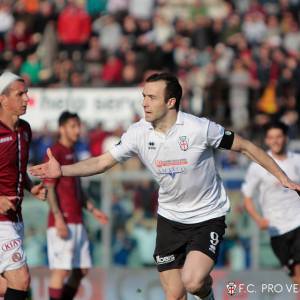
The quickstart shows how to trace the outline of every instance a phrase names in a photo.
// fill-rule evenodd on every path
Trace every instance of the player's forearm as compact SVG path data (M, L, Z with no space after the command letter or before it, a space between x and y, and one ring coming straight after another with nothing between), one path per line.
M57 198L54 186L49 186L47 187L48 191L48 203L52 212L56 218L56 216L60 216L62 215L61 211L59 207Z
M250 197L245 197L244 200L244 206L246 210L250 216L254 221L259 222L260 219L261 221L262 216L258 213L252 200Z
M61 166L62 176L89 176L105 172L107 170L117 163L109 153L106 153L102 155L97 157L93 157L79 162L71 165L65 165Z
M94 157L79 162L71 165L63 165L61 166L62 176L88 176L103 172L102 168L98 166L98 162L96 157Z
M271 157L263 150L251 142L240 137L237 137L237 139L235 138L232 150L241 152L251 159L259 164L278 179L281 183L285 182L286 179L287 181L287 176L283 171Z

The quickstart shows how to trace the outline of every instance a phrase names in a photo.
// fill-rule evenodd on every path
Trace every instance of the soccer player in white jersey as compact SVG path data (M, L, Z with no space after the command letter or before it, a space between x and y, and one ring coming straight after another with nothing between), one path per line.
M231 132L226 130L221 126L207 119L198 117L178 111L182 94L182 89L176 77L167 73L155 73L147 78L143 90L143 105L145 117L138 122L133 124L122 137L119 143L103 155L85 160L72 165L60 166L48 149L49 162L31 168L31 174L43 178L56 178L62 176L87 176L104 172L116 164L137 155L151 172L160 185L159 194L158 218L156 248L154 255L157 264L161 282L167 300L187 300L187 292L194 295L196 299L214 299L210 274L218 254L219 245L225 230L225 216L229 208L229 201L215 164L214 155L214 149L221 148L242 152L259 163L277 178L282 185L295 190L300 190L300 186L289 179L269 155L252 143Z
M279 185L277 179L259 165L255 163L250 164L242 189L245 197L244 200L245 207L249 214L261 229L268 229L271 237L271 245L275 254L278 258L282 265L288 269L290 275L295 283L300 284L300 200L298 195L293 191ZM266 125L265 138L265 143L269 149L269 154L287 175L296 182L300 182L300 155L287 150L287 133L288 129L286 125L280 122L273 122ZM262 215L258 211L253 199L257 193L259 198L259 205L262 211Z

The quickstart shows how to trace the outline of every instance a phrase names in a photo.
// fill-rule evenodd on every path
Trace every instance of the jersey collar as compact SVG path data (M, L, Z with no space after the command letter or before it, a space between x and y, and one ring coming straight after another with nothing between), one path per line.
M175 124L178 125L183 125L184 123L184 113L180 111L178 111L177 116L177 118ZM154 129L151 123L146 121L145 119L142 120L148 125L148 129L152 130Z
M184 123L184 113L180 111L178 111L176 123L176 125L183 125Z

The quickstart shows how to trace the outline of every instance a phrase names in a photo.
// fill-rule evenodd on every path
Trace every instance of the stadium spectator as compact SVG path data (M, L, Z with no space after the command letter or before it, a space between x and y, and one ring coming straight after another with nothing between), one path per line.
M244 202L246 210L256 223L261 230L268 229L271 239L272 249L282 265L288 270L295 284L300 284L300 259L299 255L300 251L300 222L298 217L300 210L299 196L295 191L289 190L279 185L276 179L259 165L253 162L249 168L242 189L244 196ZM289 177L298 182L300 181L299 174L299 162L300 158L299 154L291 152L287 149L288 133L288 127L284 124L280 122L273 122L266 125L265 134L265 143L269 149L269 154ZM260 213L254 201L255 197L259 197L258 204L263 213Z
M31 53L33 54L28 55L27 59L25 60L21 66L20 73L23 77L28 83L29 87L30 85L35 86L41 82L40 71L41 73L42 68L41 64L36 53Z
M43 178L59 178L63 176L86 176L105 172L116 164L136 155L140 158L160 184L156 246L154 256L160 276L161 283L166 295L166 299L186 299L188 292L194 295L195 299L210 300L214 299L210 274L217 259L218 249L226 228L225 217L230 205L222 182L216 168L213 150L217 148L226 149L243 153L248 157L260 163L263 167L274 175L282 186L300 192L300 184L293 182L265 152L249 141L213 122L205 118L199 118L179 111L182 89L176 77L167 73L154 73L147 78L143 90L143 105L145 118L131 126L122 136L120 142L107 152L100 156L92 158L70 165L60 165L49 149L47 152L49 160L48 162L31 168L31 174Z
M75 50L83 51L87 45L91 32L91 19L85 10L81 7L73 0L69 0L67 5L60 13L58 17L57 30L59 40L63 49L67 51L71 55Z
M155 248L156 232L155 227L156 229L156 222L155 218L151 217L147 217L143 209L135 210L133 215L128 221L126 225L127 231L134 240L136 242L137 258L141 266L146 267L154 267L155 265L153 258L153 252Z
M113 255L113 263L119 266L128 266L130 258L132 252L136 246L136 242L128 233L125 227L122 226L117 229L113 239L112 249Z
M50 271L49 295L51 300L61 299L70 300L74 298L80 285L82 278L87 274L88 270L91 266L91 259L89 249L89 243L86 231L83 222L82 209L84 208L88 210L98 222L105 224L108 220L106 215L94 206L92 202L87 200L83 192L79 179L70 177L57 180L45 180L45 184L48 188L48 201L51 209L48 219L47 241L48 249L48 256ZM67 164L71 164L76 161L74 147L80 136L80 120L77 114L73 114L65 110L59 117L59 137L58 142L51 147L54 155L61 163Z
M31 129L29 124L19 117L25 114L29 98L27 94L27 86L22 78L10 72L4 72L0 77L0 124L1 138L0 149L1 155L0 170L1 174L0 181L0 204L1 246L0 274L6 279L7 287L4 297L5 300L25 300L29 289L30 281L30 277L29 270L26 263L26 256L24 252L24 228L22 216L21 207L25 189L32 193L37 199L45 200L46 196L46 190L42 184L34 185L27 173L27 166L29 154L29 146L31 139Z
M117 21L114 16L110 15L106 15L96 19L93 23L93 30L99 37L99 41L103 49L112 54L116 52L120 46L121 45L122 31L120 24Z

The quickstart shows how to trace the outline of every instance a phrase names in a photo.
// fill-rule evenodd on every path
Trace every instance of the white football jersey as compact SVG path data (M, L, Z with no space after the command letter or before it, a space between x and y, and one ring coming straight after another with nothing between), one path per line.
M242 186L242 191L245 196L253 198L258 192L259 202L264 217L269 220L270 223L269 232L271 236L281 235L294 229L300 226L300 198L296 192L282 186L278 180L271 174L258 164L253 162L250 165L245 178L245 181ZM268 154L272 157L284 172L288 175L290 179L298 183L300 182L300 155L295 153L289 152L287 154L287 158L283 160L278 160L274 158L270 152Z
M136 123L130 126L126 133L124 133L119 144L113 147L110 151L112 155L117 161L121 162L135 155L139 157L144 164L151 172L159 185L158 214L168 219L182 223L191 224L222 216L229 210L230 204L220 177L216 168L214 157L214 148L218 147L224 134L224 128L217 124L204 118L199 118L195 116L181 112L179 112L176 122L167 134L155 131L151 124L143 119Z

